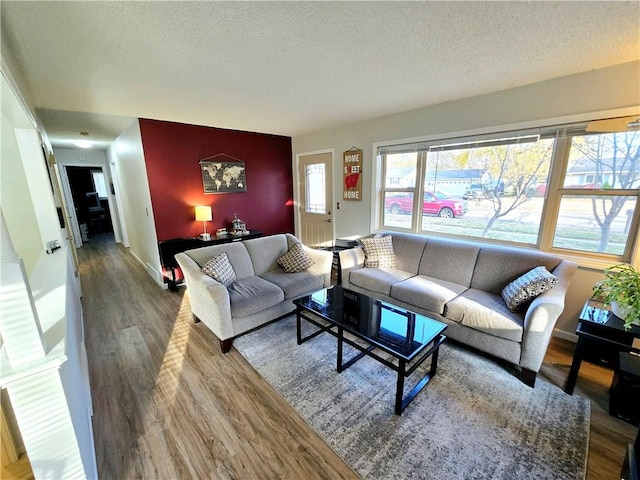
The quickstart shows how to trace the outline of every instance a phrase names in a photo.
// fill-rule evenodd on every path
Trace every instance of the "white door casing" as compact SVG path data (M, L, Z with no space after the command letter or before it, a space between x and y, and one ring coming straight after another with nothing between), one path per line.
M332 169L333 159L333 151L323 151L297 155L299 195L299 237L304 244L315 247L329 247L333 245L334 229L332 218L333 205L333 173Z

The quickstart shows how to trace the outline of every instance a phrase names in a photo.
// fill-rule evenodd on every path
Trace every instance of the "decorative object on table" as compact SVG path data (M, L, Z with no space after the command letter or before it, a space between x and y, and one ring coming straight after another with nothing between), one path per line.
M228 234L227 228L225 227L221 227L223 228L219 228L216 232L216 236L227 236Z
M195 220L203 222L204 229L203 233L199 235L199 238L203 240L210 240L211 236L206 230L206 223L212 220L212 211L210 206L195 206Z
M232 222L231 234L236 235L245 235L249 233L249 232L246 227L246 223L239 219L235 213Z
M611 305L612 310L615 315L623 320L625 329L630 329L632 325L640 325L640 273L629 264L620 264L604 270L605 279L597 283L594 287L594 297L602 300L605 305Z
M362 181L361 177L362 169L362 150L357 148L355 146L343 153L343 172L344 182L343 199L349 201L362 201Z
M246 192L246 182L245 163L228 155L222 153L217 155L204 159L199 162L203 181L204 194L224 193Z

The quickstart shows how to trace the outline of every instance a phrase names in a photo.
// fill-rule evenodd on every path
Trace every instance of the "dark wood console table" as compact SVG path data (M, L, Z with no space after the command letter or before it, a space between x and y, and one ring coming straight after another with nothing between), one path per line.
M263 236L262 232L255 230L250 230L248 234L242 235L237 235L229 234L221 236L212 235L211 240L203 240L198 237L179 238L161 241L159 241L159 248L161 264L165 281L168 285L169 290L173 291L177 291L178 287L183 281L182 275L178 276L179 268L174 256L178 253L193 249L212 245L230 243Z

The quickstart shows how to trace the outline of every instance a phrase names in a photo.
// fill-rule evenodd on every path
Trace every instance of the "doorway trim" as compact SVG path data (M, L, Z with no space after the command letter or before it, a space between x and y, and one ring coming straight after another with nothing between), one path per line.
M115 207L111 192L109 190L109 183L111 180L110 172L107 171L105 164L95 162L91 163L55 163L60 167L59 171L64 195L66 197L69 208L69 218L74 233L76 249L83 245L76 213L76 207L71 190L67 172L67 167L85 167L89 169L100 169L105 179L107 190L107 202L111 213ZM110 215L111 223L116 243L120 240L115 235L117 230L113 213Z
M319 150L297 153L296 153L294 169L295 173L295 180L296 184L294 192L294 225L296 237L300 238L301 234L301 220L300 209L303 203L301 197L301 169L300 158L303 157L324 154L330 154L331 158L330 162L331 170L331 177L330 181L332 186L331 198L329 199L329 203L331 211L335 211L335 189L334 174L335 152L335 148L328 148ZM335 240L335 215L332 224L332 235Z

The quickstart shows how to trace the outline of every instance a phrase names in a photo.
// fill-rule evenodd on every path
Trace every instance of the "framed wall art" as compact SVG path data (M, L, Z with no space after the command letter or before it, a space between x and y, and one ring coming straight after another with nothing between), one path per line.
M343 190L343 200L352 201L362 201L362 181L361 177L362 171L362 150L355 147L343 152L343 179L344 183Z
M219 154L214 156L204 159L199 162L202 176L204 192L205 194L228 193L247 192L246 180L245 163L225 154Z

